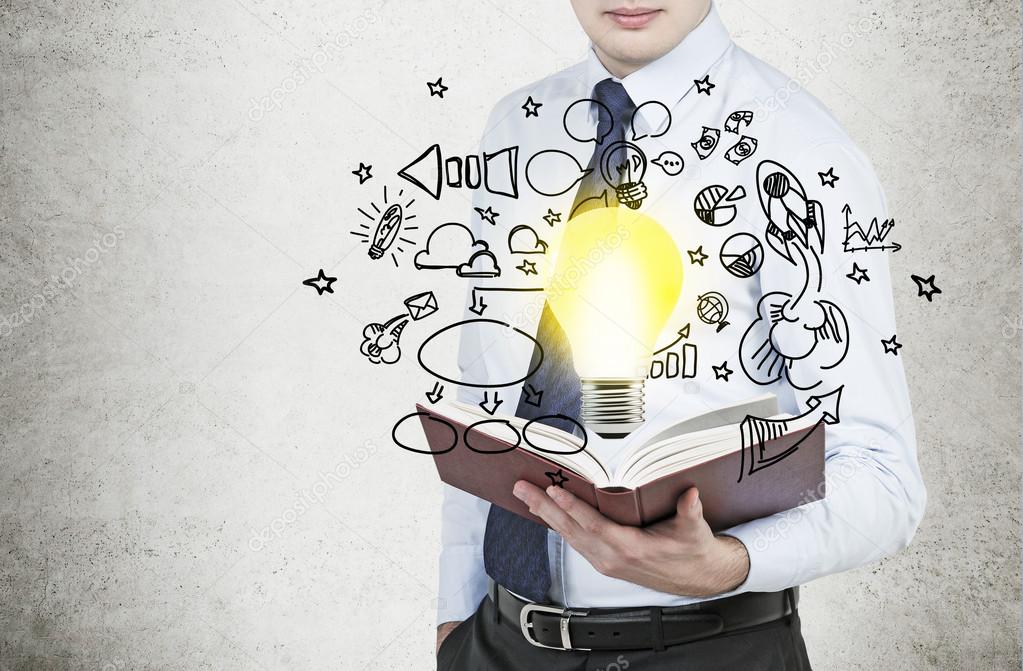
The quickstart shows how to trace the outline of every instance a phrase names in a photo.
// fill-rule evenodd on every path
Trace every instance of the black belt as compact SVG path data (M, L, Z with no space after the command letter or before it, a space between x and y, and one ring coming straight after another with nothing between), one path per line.
M534 603L521 599L502 587L491 582L489 595L496 607L497 616L505 625L520 631L529 643L538 647L563 650L612 650L651 649L655 650L767 624L790 616L796 612L798 601L798 588L768 593L751 592L725 598L676 607L608 608L572 609Z

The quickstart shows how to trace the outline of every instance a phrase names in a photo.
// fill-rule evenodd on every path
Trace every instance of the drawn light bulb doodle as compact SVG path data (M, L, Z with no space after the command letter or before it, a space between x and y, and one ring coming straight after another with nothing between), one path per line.
M383 191L383 210L376 202L371 202L370 207L377 216L371 214L362 208L357 208L359 213L375 224L372 228L367 224L359 224L359 230L349 231L352 235L362 238L364 243L370 244L368 254L371 259L378 260L393 247L398 252L403 252L404 248L399 243L414 245L414 241L401 233L416 230L418 226L411 226L407 223L415 218L415 214L408 214L408 210L415 202L414 198L405 203L389 203L387 186ZM390 256L395 266L398 266L396 254L391 251ZM403 196L403 190L399 190L397 195L399 199Z
M647 158L641 149L634 144L626 141L618 141L609 145L604 151L601 158L601 175L605 182L614 189L619 202L634 210L639 208L647 195L647 189L643 181L647 167Z
M822 274L820 255L824 253L824 218L822 204L809 198L799 180L787 168L773 161L762 161L757 170L757 186L762 209L768 220L766 239L771 249L802 271L802 282L798 292L776 291L764 294L757 305L757 317L749 326L740 343L740 362L745 373L754 383L765 385L777 381L784 375L793 387L805 390L814 388L822 382L822 371L833 368L843 361L848 350L849 326L841 309L832 302L821 298Z

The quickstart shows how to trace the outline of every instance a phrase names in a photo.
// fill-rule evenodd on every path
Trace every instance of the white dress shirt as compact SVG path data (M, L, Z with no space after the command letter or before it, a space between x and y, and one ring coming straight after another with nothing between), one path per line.
M913 419L900 356L886 352L882 342L897 334L886 251L844 252L845 205L852 207L850 217L865 224L889 218L884 196L869 162L819 102L790 84L791 80L734 44L713 7L708 17L669 54L621 80L635 105L658 100L671 110L671 124L665 134L636 141L651 161L663 151L675 151L684 158L684 169L675 177L651 163L644 179L650 193L640 209L664 226L677 242L685 273L681 299L659 342L666 345L686 322L698 351L696 377L646 380L646 424L623 440L604 440L591 433L588 449L613 466L617 455L683 418L767 392L777 395L781 412L803 413L809 396L843 387L839 423L826 428L826 498L783 513L743 524L725 531L745 543L751 564L747 580L734 592L776 591L877 560L908 545L923 514L926 496L916 457ZM768 159L785 166L823 207L825 232L821 297L842 309L849 325L849 350L840 365L820 371L820 385L810 392L797 390L784 379L762 387L747 377L739 363L739 340L756 317L759 298L770 291L799 292L802 272L766 245L767 220L757 195L757 164ZM558 197L544 197L531 190L521 174L528 157L547 148L569 152L585 167L594 146L568 138L561 122L566 108L577 99L591 98L594 84L611 76L591 51L587 60L510 94L494 107L479 153L519 146L519 197L514 199L477 190L474 205L501 213L494 226L473 215L473 231L500 252L501 278L473 281L472 287L532 287L539 283L515 268L521 259L508 254L506 236L514 225L527 224L548 241L556 237L567 219L575 188ZM486 590L482 540L490 503L445 485L438 622L463 620L475 611ZM602 575L554 532L549 532L553 601L570 607L674 606L700 600L661 592ZM465 379L516 380L526 370L532 347L523 339L492 339L469 328L464 331L458 359ZM492 291L485 294L486 317L506 320L527 333L535 333L544 300L541 293ZM731 276L717 256L724 240L743 231L764 242L764 260L759 272L747 279ZM712 227L695 216L694 200L702 188L715 184L746 189L733 222ZM702 322L696 311L697 297L713 290L728 300L727 328ZM719 146L703 161L692 146L704 126L720 130ZM736 166L724 156L743 134L757 139L756 153ZM735 111L754 111L753 121L734 134L725 130L725 120ZM646 130L663 130L663 118L644 107L639 124ZM522 383L500 389L505 409L514 410ZM536 116L527 117L522 107L528 96L541 105ZM461 387L461 398L479 402L482 389ZM701 249L708 257L701 266L691 261L687 251ZM854 262L866 271L869 280L850 280ZM693 83L706 75L713 86L707 96ZM734 372L719 380L712 367L724 363ZM562 216L551 226L542 219L549 209ZM822 184L829 170L838 177L833 187Z

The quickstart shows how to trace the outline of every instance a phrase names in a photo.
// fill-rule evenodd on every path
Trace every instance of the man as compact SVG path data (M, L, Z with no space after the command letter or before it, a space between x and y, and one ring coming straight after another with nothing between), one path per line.
M648 159L640 210L669 230L686 262L682 297L668 332L690 323L689 339L700 348L696 375L652 376L646 383L646 424L623 441L590 436L589 449L610 462L628 445L648 438L680 419L770 391L793 416L806 411L820 395L841 390L840 422L827 427L826 496L799 508L714 533L703 519L699 492L692 488L679 498L675 517L642 529L618 525L562 489L517 482L514 492L552 531L452 488L445 491L439 600L438 667L442 669L809 669L796 606L798 584L879 559L908 545L924 512L925 492L916 460L913 421L897 343L886 251L874 237L857 238L858 222L887 221L886 205L871 166L824 108L804 92L791 95L788 79L733 44L709 0L648 0L640 8L621 0L573 0L574 11L593 45L586 61L507 96L493 111L480 152L516 145L523 158L554 147L595 170L562 195L531 185L516 200L479 190L476 205L499 211L501 222L474 222L478 237L504 233L500 225L527 222L552 241L569 218L594 206L616 206L616 183L601 183L600 154L611 142L632 141ZM547 308L522 302L531 292L488 292L488 317L502 315L543 344L545 365L524 385L502 393L523 417L560 413L578 417L579 393L563 333ZM460 361L465 377L518 380L532 355L467 331L463 334ZM721 250L736 233L754 245L738 264ZM530 280L528 270L506 266L502 281ZM588 99L582 120L566 112L575 101ZM545 390L541 409L523 401L539 388ZM721 298L712 312L700 306L710 292Z

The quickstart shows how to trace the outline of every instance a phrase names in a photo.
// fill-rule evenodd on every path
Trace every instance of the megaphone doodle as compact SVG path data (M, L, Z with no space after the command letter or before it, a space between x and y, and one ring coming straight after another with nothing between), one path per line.
M517 175L518 146L510 146L491 153L443 158L438 144L434 144L396 173L432 196L435 200L439 200L445 182L448 187L477 189L481 186L488 192L513 198L518 198Z

